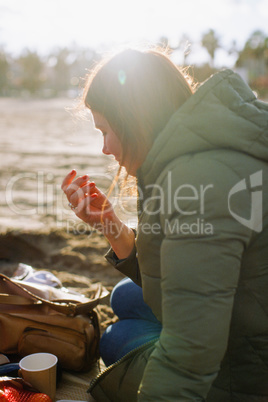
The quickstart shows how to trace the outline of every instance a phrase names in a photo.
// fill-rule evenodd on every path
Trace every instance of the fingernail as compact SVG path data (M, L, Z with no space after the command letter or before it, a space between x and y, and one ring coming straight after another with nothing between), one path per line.
M84 175L83 177L82 175L82 179L87 180L85 179L89 179L89 176L88 175Z
M76 172L74 168L70 173L70 175L74 174Z
M94 182L90 182L89 186L92 188L96 185L95 184Z

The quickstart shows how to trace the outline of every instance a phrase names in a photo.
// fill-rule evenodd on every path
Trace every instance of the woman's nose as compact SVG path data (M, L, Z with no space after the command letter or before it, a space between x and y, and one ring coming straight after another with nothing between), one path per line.
M102 151L102 153L106 155L110 155L110 153L106 144L105 139L104 141Z

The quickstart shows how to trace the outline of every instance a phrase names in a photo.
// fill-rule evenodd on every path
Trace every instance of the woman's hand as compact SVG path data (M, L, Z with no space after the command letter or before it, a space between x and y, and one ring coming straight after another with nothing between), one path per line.
M135 238L134 232L118 218L113 209L112 205L108 199L96 186L94 182L91 182L88 175L81 176L76 179L76 171L72 170L64 179L61 187L64 192L76 215L81 219L104 234L119 259L127 258L130 254L134 246Z
M101 230L103 225L107 225L107 223L113 220L115 214L112 205L105 195L96 187L95 183L91 181L88 175L80 176L76 178L76 171L72 170L64 179L61 187L65 194L69 202L73 206L72 208L75 214L82 220L91 226Z

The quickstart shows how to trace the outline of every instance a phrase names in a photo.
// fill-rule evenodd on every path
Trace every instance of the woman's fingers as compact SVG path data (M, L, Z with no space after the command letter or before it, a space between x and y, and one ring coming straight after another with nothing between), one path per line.
M82 184L78 189L69 196L69 200L72 205L76 206L80 201L82 199L85 197L85 194L93 194L94 191L96 191L95 183L93 182L87 182L83 184Z
M80 176L76 178L76 171L72 170L64 179L61 187L65 194L68 200L74 208L72 208L74 213L81 219L91 225L102 224L102 221L105 215L113 209L111 204L104 193L103 193L96 187L95 183L90 181L89 175Z
M74 171L73 169L64 179L61 187L67 196L78 190L82 185L86 184L87 181L89 181L89 177L88 175L80 176L76 179L74 180L76 173L75 169Z
M77 191L79 191L79 189L89 181L89 176L87 175L83 175L85 176L81 176L74 180L66 187L64 191L68 199L70 199L71 195Z
M76 170L72 170L64 179L61 187L65 194L66 194L68 201L72 203L75 207L76 206L81 198L83 198L85 193L87 192L92 193L92 189L95 185L95 183L89 181L89 177L88 175L80 176L79 177L75 179L76 174Z
M87 217L89 218L92 214L98 214L100 211L100 209L96 208L92 209L91 204L98 196L98 194L94 193L90 195L91 194L86 193L83 199L81 199L74 210L74 211L78 217L84 218Z
M65 191L70 184L71 184L74 179L75 175L76 177L76 172L74 168L64 179L61 186L61 188L65 193Z
M95 187L91 193L85 193L83 198L80 199L76 209L75 212L78 213L82 211L87 215L100 215L100 213L103 213L103 207L106 203L110 205L110 204L105 195L99 190Z

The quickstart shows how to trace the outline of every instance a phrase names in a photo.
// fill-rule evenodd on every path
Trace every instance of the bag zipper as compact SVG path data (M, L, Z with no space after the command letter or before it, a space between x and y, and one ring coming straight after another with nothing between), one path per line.
M136 354L137 352L147 348L149 346L154 344L159 338L160 337L157 337L141 345L130 351L125 355L121 357L121 358L111 365L107 367L101 372L92 380L88 389L87 392L90 393L95 386L100 380L103 377L110 371L115 367L121 363L132 355Z

